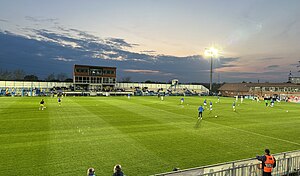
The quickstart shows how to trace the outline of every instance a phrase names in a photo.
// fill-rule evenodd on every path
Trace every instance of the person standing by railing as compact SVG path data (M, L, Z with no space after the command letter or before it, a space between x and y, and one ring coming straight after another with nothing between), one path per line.
M256 158L260 161L262 161L262 166L261 164L262 168L261 168L263 171L263 176L272 176L271 173L272 173L272 169L276 167L276 160L271 154L270 156L270 151L269 149L265 149L265 155L260 156L256 156Z
M89 168L87 171L87 176L96 176L95 173L95 169L93 168Z
M122 171L121 165L117 164L119 165L115 165L113 170L114 172L112 176L125 176L123 172Z

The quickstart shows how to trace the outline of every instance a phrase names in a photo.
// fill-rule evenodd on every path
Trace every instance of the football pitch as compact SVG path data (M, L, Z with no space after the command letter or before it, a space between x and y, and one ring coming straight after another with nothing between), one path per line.
M180 96L175 97L167 97L162 101L156 97L110 97L63 97L61 107L57 102L57 98L44 97L46 109L39 110L40 97L0 97L0 175L44 175L63 176L86 175L86 170L90 167L94 167L97 175L111 175L114 164L121 164L125 175L139 176L171 171L175 167L182 169L254 157L258 154L263 154L264 148L269 148L274 153L300 149L300 104L296 104L283 102L275 104L273 108L265 106L264 102L257 103L251 100L246 100L241 104L239 100L234 113L232 109L233 98L227 98L221 97L219 104L216 97L185 97L184 105L180 104ZM199 105L203 105L204 98L214 103L212 113L206 108L203 115L203 120L197 120Z

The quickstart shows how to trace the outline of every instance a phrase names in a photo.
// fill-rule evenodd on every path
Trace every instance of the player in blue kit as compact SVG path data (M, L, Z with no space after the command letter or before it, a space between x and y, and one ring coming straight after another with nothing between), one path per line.
M204 110L204 109L201 105L198 109L198 119L202 119L202 114Z
M182 97L180 100L182 105L184 102L184 98Z

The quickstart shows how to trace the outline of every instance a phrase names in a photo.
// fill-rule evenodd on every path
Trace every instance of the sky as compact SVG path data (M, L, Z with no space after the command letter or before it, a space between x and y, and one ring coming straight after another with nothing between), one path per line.
M299 75L297 65L300 58L300 0L292 0L197 0L91 0L85 1L81 0L0 0L0 69L22 69L43 78L52 73L66 73L71 77L73 64L86 64L110 66L117 66L117 79L130 77L132 81L144 81L149 80L166 82L176 78L181 82L209 82L210 59L204 56L205 49L214 46L220 50L219 56L213 58L213 82L239 82L243 81L260 82L286 82L290 69L295 76Z

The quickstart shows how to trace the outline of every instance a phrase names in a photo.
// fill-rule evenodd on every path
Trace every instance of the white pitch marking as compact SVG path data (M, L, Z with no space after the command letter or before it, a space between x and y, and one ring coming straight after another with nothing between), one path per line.
M245 130L239 129L240 128L236 128L229 126L223 125L216 123L207 121L207 122L219 125L219 126L223 126L229 128L240 131L247 133L256 135L269 138L274 139L276 140L285 142L293 144L300 146L300 143L298 143L291 141L287 140L274 137L261 134Z

